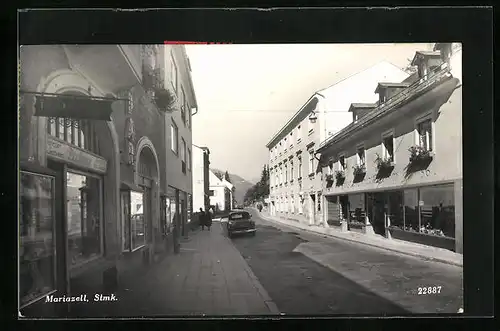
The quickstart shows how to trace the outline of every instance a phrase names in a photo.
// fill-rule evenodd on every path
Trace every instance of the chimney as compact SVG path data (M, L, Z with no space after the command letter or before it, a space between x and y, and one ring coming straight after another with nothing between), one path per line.
M440 66L443 62L441 55L441 52L437 51L417 51L411 63L412 66L418 66L418 72L420 79L424 78L425 79L428 74L435 68Z
M410 86L410 83L408 82L395 83L381 82L382 83L378 83L375 93L379 94L379 104L385 103L386 101L392 97L397 94L402 90Z
M365 116L372 110L376 108L377 104L373 103L352 103L349 108L349 112L351 112L353 116L353 122L357 122L360 119Z

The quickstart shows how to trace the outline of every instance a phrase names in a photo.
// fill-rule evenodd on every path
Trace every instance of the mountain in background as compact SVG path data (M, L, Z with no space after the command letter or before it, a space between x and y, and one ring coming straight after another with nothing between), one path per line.
M235 174L231 173L228 171L231 181L235 188L234 198L238 204L243 204L244 198L245 195L248 189L252 187L255 183L250 182ZM219 173L223 175L226 172L215 168L211 168L211 169L215 174Z

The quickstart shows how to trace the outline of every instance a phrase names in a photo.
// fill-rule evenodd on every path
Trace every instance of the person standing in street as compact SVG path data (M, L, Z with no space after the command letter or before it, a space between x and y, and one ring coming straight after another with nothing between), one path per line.
M212 214L210 212L206 212L208 213L205 213L206 223L207 226L209 231L210 231L212 223Z
M200 210L198 217L199 217L199 222L201 226L203 232L206 225L206 213L201 207Z

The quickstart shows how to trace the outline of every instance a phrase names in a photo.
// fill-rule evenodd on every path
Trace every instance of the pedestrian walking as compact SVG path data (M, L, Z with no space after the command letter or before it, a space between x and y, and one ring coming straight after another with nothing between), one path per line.
M209 231L210 231L212 223L212 214L210 212L206 212L208 213L205 213L205 223Z
M203 232L206 225L206 213L201 207L200 210L198 217L199 217L199 222L201 226Z

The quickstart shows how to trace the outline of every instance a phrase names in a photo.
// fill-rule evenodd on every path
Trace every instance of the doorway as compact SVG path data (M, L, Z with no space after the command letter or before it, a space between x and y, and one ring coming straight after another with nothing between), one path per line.
M386 207L387 197L385 193L367 193L367 210L369 219L375 233L376 234L384 236L386 235L385 227L386 223Z

